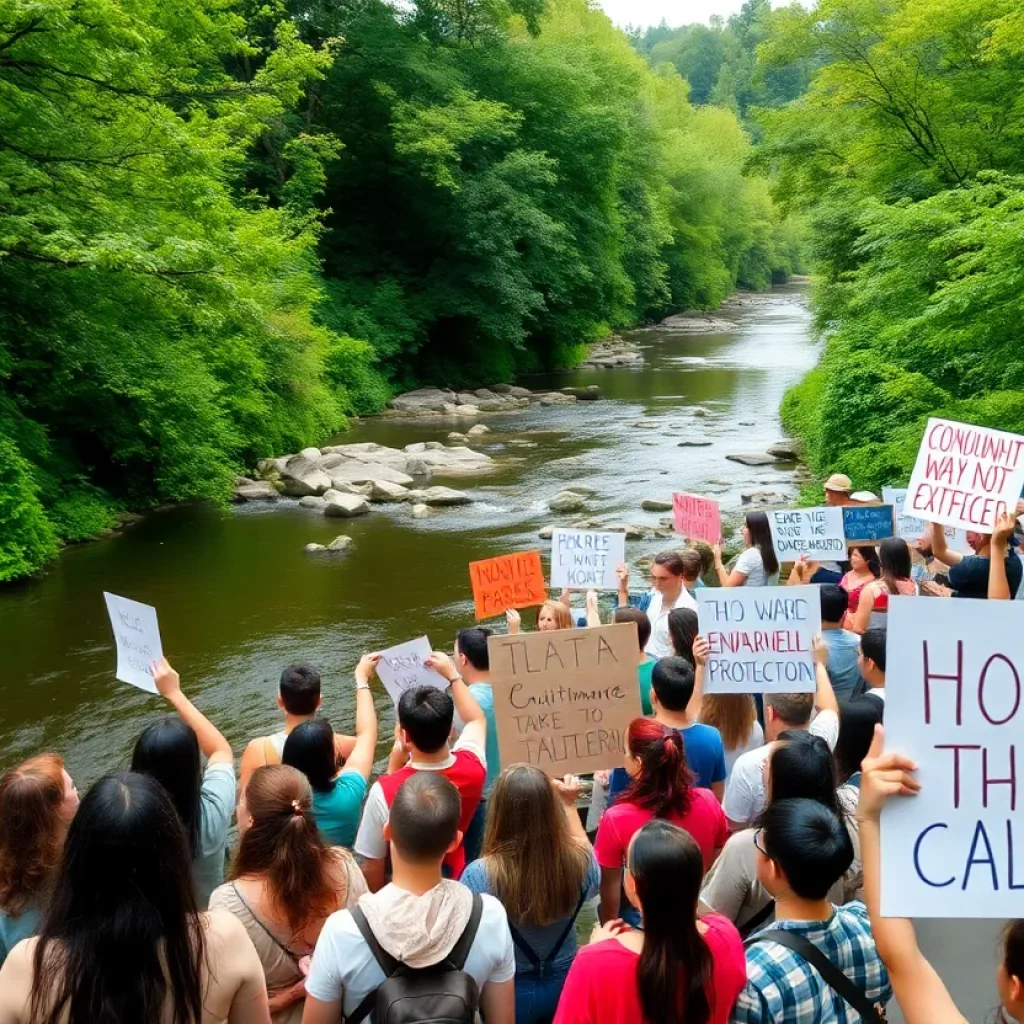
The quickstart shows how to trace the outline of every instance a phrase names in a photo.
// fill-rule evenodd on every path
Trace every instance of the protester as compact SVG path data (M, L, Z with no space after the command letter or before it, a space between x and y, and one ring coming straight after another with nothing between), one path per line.
M763 729L757 718L757 707L751 694L704 694L700 702L699 718L702 723L718 730L722 741L726 773L726 779L730 775L734 764L741 755L762 745L764 741Z
M646 613L637 608L628 605L616 608L613 614L613 623L633 622L637 628L639 648L637 671L643 715L653 715L653 708L650 697L652 684L651 677L657 659L646 653L645 648L651 635L651 625ZM669 620L671 628L671 616L670 612Z
M60 857L68 827L79 805L78 792L59 755L48 753L35 756L4 773L0 778L0 967L17 942L36 934Z
M838 908L828 901L829 890L850 866L855 854L848 830L831 809L812 799L786 799L771 804L754 836L759 881L775 900L776 919L768 929L756 932L746 944L747 981L737 1000L732 1017L733 1024L856 1024L864 1019L806 958L818 951L862 993L870 1004L886 1004L892 995L886 970L876 949L864 904L856 902ZM788 943L808 945L807 955ZM774 937L780 932L789 940L785 944Z
M988 592L988 599L1010 600L1014 599L1011 590L1007 574L1008 559L1014 555L1015 533L1018 519L1011 513L1003 513L997 517L996 526L992 535L990 558ZM1016 596L1017 601L1024 599L1024 587L1019 585Z
M825 482L823 486L825 503L826 506L837 507L849 506L857 503L851 499L852 483L848 475L840 473L833 473Z
M886 644L887 630L883 628L870 629L862 635L858 658L858 667L867 687L864 696L885 703L886 655Z
M691 666L696 667L696 661L693 651L694 644L699 634L698 615L696 609L686 608L675 608L668 615L668 629L674 655L685 659Z
M329 918L319 937L306 985L307 996L303 1024L337 1024L342 1017L351 1024L365 1021L386 976L362 929L364 925L385 953L413 973L451 958L469 926L471 939L463 968L478 984L480 1007L488 1024L515 1024L515 955L505 910L494 896L475 894L457 882L442 878L442 863L462 847L459 823L465 812L457 788L438 772L419 772L406 777L393 796L390 818L383 824L393 866L392 882L380 891L360 898L356 911L342 910Z
M564 780L551 780L537 767L518 765L503 770L492 792L482 858L468 865L460 881L473 892L493 894L505 907L516 951L515 1024L547 1024L554 1014L566 975L577 952L575 921L585 901L596 895L599 879L598 867L576 808L580 780L568 775Z
M168 792L184 826L193 860L193 880L196 905L205 910L212 890L223 882L228 833L236 800L233 755L228 741L182 692L178 673L172 669L165 657L151 664L156 689L178 712L180 719L163 720L146 728L135 745L131 770L154 777ZM206 759L205 772L201 765L200 752Z
M844 574L839 584L847 596L849 615L854 616L858 610L861 593L864 587L872 583L881 576L881 568L878 551L873 545L852 547L848 550L850 570Z
M631 781L616 803L607 809L598 829L595 845L595 856L601 870L599 918L605 923L620 916L622 871L629 840L645 824L656 817L681 826L694 837L703 855L705 869L711 864L726 841L728 831L721 805L710 790L695 786L693 774L688 766L681 732L649 719L635 719L628 728L625 767Z
M838 782L837 797L844 812L853 817L856 812L861 776L861 763L868 754L874 734L875 726L882 723L884 714L884 702L862 697L843 706L840 712L840 730L835 752L836 777Z
M951 596L961 598L988 598L992 534L967 531L966 535L967 543L975 554L967 555L949 549L943 527L938 524L932 524L931 538L931 554L949 567L948 572L949 589L934 583L925 584L923 590L934 596ZM1022 581L1022 565L1008 546L1002 553L1003 562L1011 598L1016 596Z
M570 970L553 1024L658 1024L681 1021L726 1024L735 999L745 982L744 952L734 925L717 914L696 921L698 893L706 862L698 841L690 833L664 820L646 823L629 842L624 883L629 900L640 910L643 930L630 930L620 921L610 921L594 929L590 944L579 952Z
M864 586L859 599L856 613L847 619L847 629L861 634L870 628L884 626L887 620L889 599L891 595L916 595L918 587L911 576L911 556L907 542L898 536L883 540L879 546L880 578Z
M843 628L842 623L847 617L847 595L840 587L833 584L822 584L819 589L821 625L821 636L828 648L828 659L826 667L835 696L841 704L854 698L865 688L858 665L858 652L860 645L860 637L857 633Z
M536 627L538 631L551 631L572 628L574 625L568 601L545 600L539 607L536 614ZM518 634L521 628L521 615L516 609L507 609L506 614L509 634L513 635Z
M696 608L696 601L684 584L685 565L679 553L669 550L655 555L650 571L652 589L640 597L634 605L646 613L651 624L651 636L645 648L646 652L657 659L673 654L668 631L667 615L674 608ZM628 591L628 566L623 563L618 566L619 590L618 597L620 606L632 604Z
M684 585L691 594L705 586L702 577L704 569L704 563L700 551L695 548L688 547L678 551L683 567L683 575Z
M401 785L409 778L421 772L439 773L454 784L461 798L458 840L444 857L446 871L457 880L466 864L462 836L472 820L483 793L487 770L485 747L487 727L485 715L451 659L441 652L434 652L424 663L449 681L448 691L426 686L409 689L402 694L397 709L398 725L391 772L378 778L371 788L364 809L355 844L370 891L375 893L383 886L388 843L385 832L390 808ZM459 740L449 749L449 740L456 710L464 726ZM398 760L406 762L400 767L395 766Z
M717 544L713 547L715 567L721 586L727 587L750 586L754 587L778 585L780 568L773 544L769 522L765 512L747 512L742 529L742 535L745 546L730 573L723 564L721 545Z
M0 970L0 1023L5 1024L49 1024L53 1022L125 1024L159 1021L189 1021L198 1024L270 1024L270 1015L262 966L244 928L232 915L219 911L199 913L194 902L189 847L183 824L166 790L152 778L134 772L103 778L92 787L72 820L39 937L18 943Z

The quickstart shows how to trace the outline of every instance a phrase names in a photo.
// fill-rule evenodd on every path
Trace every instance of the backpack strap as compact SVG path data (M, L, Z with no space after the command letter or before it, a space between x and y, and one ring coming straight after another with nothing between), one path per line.
M542 961L534 949L529 945L516 927L509 921L509 928L513 941L516 946L539 972L543 978L546 970L554 962L573 928L577 918L586 900L587 890L585 885L582 890L577 904L559 937Z
M481 894L473 892L471 915L468 922L462 934L455 944L445 961L455 970L462 971L469 953L478 931L482 916L483 906Z
M763 941L771 941L786 947L805 960L816 969L828 986L856 1011L866 1024L884 1024L885 1020L876 1004L870 1001L864 991L847 976L820 950L804 936L787 930L773 929L764 932L746 941L745 946L750 946Z
M775 910L775 901L773 898L742 926L738 926L741 938L745 939L758 929L771 917Z

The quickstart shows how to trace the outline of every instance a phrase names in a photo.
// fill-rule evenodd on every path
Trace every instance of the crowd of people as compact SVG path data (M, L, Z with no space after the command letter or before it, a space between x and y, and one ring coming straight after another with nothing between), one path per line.
M932 527L913 550L899 537L851 549L847 564L796 563L788 581L819 585L822 632L814 641L815 693L704 694L708 641L699 635L694 589L703 586L701 553L691 548L654 557L649 592L633 597L624 565L613 621L635 624L638 642L636 674L643 713L627 728L625 761L595 775L589 809L579 777L552 778L528 764L501 768L485 627L459 631L451 655L435 651L427 663L448 685L403 691L386 768L373 779L379 724L370 688L380 655L365 654L354 671L355 735L338 734L321 711L321 676L307 665L290 666L280 677L278 731L247 743L237 773L230 743L184 693L177 673L163 658L152 666L156 689L176 714L149 725L136 742L129 770L98 780L81 800L60 756L43 752L0 776L0 1024L339 1024L485 1020L489 1024L747 1024L880 1022L893 995L909 1024L960 1024L964 1020L916 942L912 923L879 915L879 815L885 802L918 792L913 764L897 752L883 752L888 604L894 594L1013 599L1022 589L1013 516L1004 516L992 535L967 534L970 553L950 551L942 528ZM716 547L712 579L723 587L776 585L781 572L765 514L750 512L743 526L744 550L730 567ZM996 985L1005 1014L1024 1020L1024 921L1008 927ZM541 630L588 628L603 620L594 594L580 620L564 596L541 606L535 625ZM837 474L826 483L829 504L844 503L850 481ZM581 948L578 921L589 904L599 919ZM519 613L508 613L510 632L523 628Z

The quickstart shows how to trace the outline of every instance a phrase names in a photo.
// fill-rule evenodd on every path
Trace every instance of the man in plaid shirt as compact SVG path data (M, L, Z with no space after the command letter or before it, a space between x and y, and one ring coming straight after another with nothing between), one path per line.
M768 806L755 839L758 855L758 878L776 902L776 921L747 940L747 982L732 1011L732 1024L858 1024L863 1017L828 984L819 972L797 952L769 938L757 938L772 930L783 930L805 937L863 992L871 1003L884 1005L892 996L887 972L877 952L864 903L856 902L836 908L825 898L831 886L843 875L853 859L853 848L845 825L830 809L811 799L788 799Z

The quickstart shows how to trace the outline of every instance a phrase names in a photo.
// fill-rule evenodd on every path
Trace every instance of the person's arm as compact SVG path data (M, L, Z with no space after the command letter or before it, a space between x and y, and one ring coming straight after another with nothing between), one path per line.
M265 765L266 761L263 749L265 739L254 739L248 743L242 756L240 764L239 799L244 793L249 780L256 769Z
M805 553L799 555L794 564L789 577L787 581L787 585L799 585L808 581L811 574L809 567L809 556Z
M385 774L392 774L405 766L408 762L409 758L408 754L402 745L400 735L401 728L400 724L396 722L394 733L394 741L388 759Z
M491 982L485 983L481 991L480 1000L480 1007L483 1017L488 1024L515 1024L516 1020L515 1009L515 983L514 978L503 982Z
M586 594L586 621L587 627L601 626L601 622L597 591L589 590Z
M300 1024L339 1024L342 1020L342 1005L343 1001L341 998L327 1002L320 1001L314 997L307 995Z
M615 570L619 581L618 595L619 606L627 606L629 603L629 592L628 588L629 570L626 563L620 563Z
M566 774L563 779L551 778L552 785L561 800L570 834L572 838L590 848L590 841L584 827L576 806L581 789L580 779L576 776Z
M600 879L598 918L601 923L606 923L615 919L619 916L623 868L609 868L601 866Z
M355 749L358 737L340 733L334 733L334 742L336 763L340 765L348 761Z
M721 545L716 543L713 548L715 568L721 587L736 587L745 585L747 578L747 574L735 569L730 573L723 564Z
M465 724L460 737L463 742L477 745L482 751L486 743L486 731L487 727L485 714L465 683L451 659L446 654L434 651L424 664L438 673L448 681L457 716Z
M876 588L879 584L869 583L862 588L858 601L857 610L848 624L848 630L862 635L869 627L871 613L873 609L877 594Z
M838 715L839 707L827 670L829 649L820 634L813 639L813 652L816 682L815 705L819 713L827 711L831 711Z
M354 850L369 891L376 892L384 886L386 861L388 846L384 839L383 828L389 817L389 809L379 783L373 783L364 806L354 845Z
M223 763L233 764L233 754L229 743L216 727L194 706L181 690L179 675L170 665L166 658L161 658L151 664L156 689L175 709L184 722L195 732L201 752L207 759L208 764Z
M706 638L698 635L694 640L692 650L695 663L694 680L694 687L689 701L685 709L687 715L695 720L699 719L705 682L707 661L710 654L710 645Z
M272 993L268 993L269 1013L274 1014L287 1008L306 996L305 983L305 977L293 984L283 989L276 990Z
M356 710L355 722L356 738L355 746L345 762L344 771L358 772L364 779L368 780L373 766L377 739L377 718L370 687L370 680L380 659L379 653L369 653L361 658L354 673Z
M1014 531L1016 523L1015 516L1009 512L998 516L991 540L988 593L988 599L1011 600L1011 593L1006 568L1009 540Z
M519 612L515 609L506 609L506 614L507 630L509 635L516 635L520 632L521 626L521 617Z
M950 567L959 564L965 557L964 553L952 551L948 548L944 527L937 523L931 523L931 549L935 558Z

